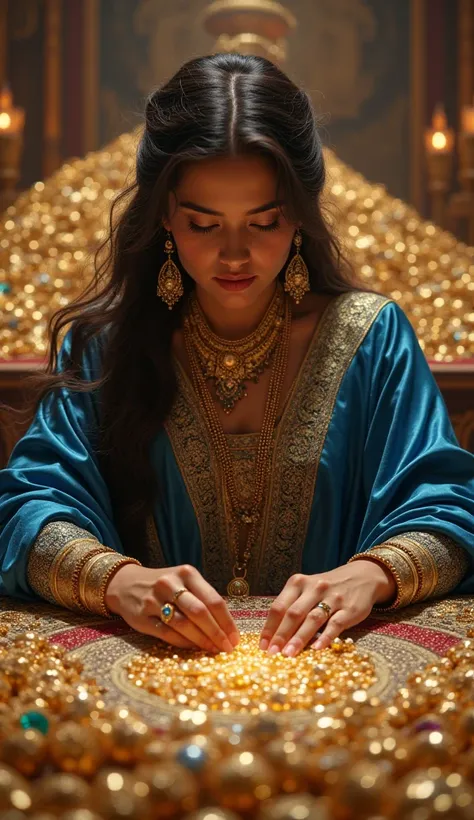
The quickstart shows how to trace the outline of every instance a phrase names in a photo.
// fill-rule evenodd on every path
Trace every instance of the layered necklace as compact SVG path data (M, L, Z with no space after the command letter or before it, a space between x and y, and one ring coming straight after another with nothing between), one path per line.
M226 413L230 413L240 399L247 395L245 381L250 380L258 383L258 378L269 364L280 337L285 311L285 297L282 287L278 284L271 302L261 322L251 334L240 340L225 340L216 335L211 329L195 295L191 297L186 319L192 339L193 346L204 378L213 381L217 398Z
M184 321L184 338L194 386L202 405L212 440L215 445L231 511L231 544L234 556L233 577L226 587L229 597L237 598L249 596L250 588L247 579L248 563L256 540L270 465L274 429L287 365L291 326L291 315L288 301L278 284L274 298L258 328L249 336L240 341L228 342L216 336L210 329L195 297L192 301ZM262 427L259 438L256 458L254 490L250 503L243 501L237 491L231 452L211 395L205 379L213 379L219 397L218 387L226 372L228 385L220 401L228 413L238 399L245 395L244 377L257 379L271 358L273 362ZM246 528L242 548L240 549L242 527ZM236 397L229 408L227 399L228 395ZM199 317L199 332L196 331L197 317ZM224 363L229 356L229 364Z

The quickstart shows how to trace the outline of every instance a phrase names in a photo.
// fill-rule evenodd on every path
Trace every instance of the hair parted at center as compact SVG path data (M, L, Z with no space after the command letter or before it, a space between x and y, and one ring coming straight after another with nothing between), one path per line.
M272 159L276 169L278 185L283 192L288 215L302 226L303 254L310 276L311 291L335 295L352 290L365 290L344 258L323 214L322 195L325 183L325 167L322 144L310 98L277 67L262 57L233 54L217 54L190 60L160 88L152 92L146 101L144 129L137 149L135 182L118 196L111 209L109 237L97 253L94 277L80 297L55 313L50 322L51 347L46 372L35 376L38 403L51 391L65 389L74 392L100 391L100 410L95 429L89 431L109 491L116 523L126 554L144 559L144 524L161 492L150 459L151 444L167 419L175 399L177 387L172 351L172 335L182 322L183 300L172 312L156 295L157 274L165 260L163 218L167 215L169 194L176 186L183 163L253 153ZM84 379L83 364L89 342L100 336L101 376L93 382ZM62 330L71 327L71 354L59 356L59 337ZM185 295L194 286L191 277L181 268Z

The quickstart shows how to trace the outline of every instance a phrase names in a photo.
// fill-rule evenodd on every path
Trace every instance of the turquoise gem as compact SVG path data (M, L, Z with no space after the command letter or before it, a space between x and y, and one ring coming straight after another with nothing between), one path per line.
M171 609L169 605L165 605L163 609L163 612L165 616L167 616L171 614Z
M2 282L0 284L0 293L8 293L11 291L11 287L8 283Z
M23 714L20 718L20 723L23 729L35 729L46 735L49 728L49 721L42 713L34 711L30 711Z

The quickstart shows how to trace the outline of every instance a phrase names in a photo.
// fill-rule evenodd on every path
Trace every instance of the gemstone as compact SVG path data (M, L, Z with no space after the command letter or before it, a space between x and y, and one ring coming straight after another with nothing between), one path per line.
M295 284L301 284L303 278L301 274L297 274L294 279Z
M226 367L230 368L234 367L235 363L235 357L231 354L227 354L224 359L224 363Z
M171 609L169 605L165 605L163 608L163 613L166 617L167 616L171 614Z
M166 283L166 287L168 290L172 290L174 285L173 281L169 279Z
M181 748L176 755L176 760L184 767L192 771L199 772L205 766L208 761L208 755L205 750L197 744L192 743Z
M3 282L1 283L0 284L0 293L9 293L11 289L11 286L7 283Z
M34 711L30 711L21 715L19 722L23 729L35 729L39 731L43 734L47 734L49 727L49 722L45 715L39 712Z

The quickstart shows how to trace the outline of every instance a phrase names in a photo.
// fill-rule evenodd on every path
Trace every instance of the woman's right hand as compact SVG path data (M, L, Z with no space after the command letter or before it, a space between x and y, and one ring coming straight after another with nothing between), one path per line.
M232 651L239 642L239 632L224 600L202 576L197 569L189 565L156 569L143 567L135 564L125 564L114 574L106 587L105 602L110 611L121 616L131 627L140 632L154 636L172 645L183 648L198 648L213 652ZM167 602L172 602L173 594L180 588L186 588L175 604L175 612L171 621L166 626L160 619L161 607Z

